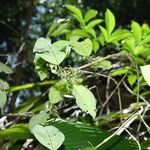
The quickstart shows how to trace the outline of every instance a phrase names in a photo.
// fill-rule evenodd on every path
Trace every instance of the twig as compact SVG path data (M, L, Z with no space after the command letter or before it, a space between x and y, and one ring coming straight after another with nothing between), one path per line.
M106 59L111 59L115 57L129 57L129 55L128 54L120 53L115 53L117 54L108 55L101 60L97 60L82 66L77 68L77 69L81 70L89 67L93 65Z
M129 117L126 121L125 120L123 124L122 122L122 124L116 132L115 130L115 132L105 139L99 144L94 148L98 148L107 142L116 135L120 135L125 129L129 127L132 122L143 112L143 107L139 107L142 108L137 112Z

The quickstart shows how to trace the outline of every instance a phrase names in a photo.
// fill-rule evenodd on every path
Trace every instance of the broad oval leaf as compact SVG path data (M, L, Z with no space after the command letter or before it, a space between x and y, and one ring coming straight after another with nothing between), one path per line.
M5 105L7 98L6 92L1 90L0 91L0 108L3 108L4 104Z
M59 131L56 127L52 126L47 126L43 127L42 125L36 125L33 129L33 131L32 129L34 135L39 142L46 147L51 150L57 150L62 144L65 138L63 133Z
M1 62L0 63L0 73L3 72L7 74L9 74L13 73L13 70L8 66Z
M53 46L55 46L57 50L62 50L68 46L69 44L69 42L64 40L60 40L58 41L54 43L53 42Z
M37 53L37 55L36 53L37 57L41 58L40 57L45 60L45 61L50 63L51 64L58 65L65 59L66 55L66 53L64 52L62 52L58 50L54 47L50 49L52 50L51 51L42 53Z
M54 104L55 103L57 103L62 100L61 92L53 86L52 86L49 91L49 98L50 102Z
M35 43L33 50L34 53L37 52L41 53L45 52L49 52L51 48L52 44L51 45L51 40L47 38L40 37Z
M148 85L150 86L150 65L147 65L139 67L141 68L142 74Z
M37 114L33 116L32 117L29 121L29 128L32 133L33 126L34 127L38 124L44 125L49 117L50 116L46 113L40 113L38 114Z
M52 86L51 87L49 91L49 97L50 103L54 103L53 104L58 102L62 100L64 98L62 97L66 92L67 94L67 90L66 86L67 82L64 78L64 80L60 80Z
M112 12L108 9L107 8L105 15L105 16L106 29L107 29L109 36L111 34L115 26L115 18Z
M89 56L91 54L92 50L92 43L90 39L88 38L83 41L79 42L78 41L78 40L80 37L75 36L70 38L72 39L70 40L72 48L73 50L74 48L75 52L83 56Z
M96 115L96 100L94 96L91 91L84 86L82 85L73 85L73 90L72 92L76 99L76 102L79 107L80 108L84 111L89 113L94 119Z
M138 23L134 21L132 21L131 27L133 31L133 34L135 38L138 42L140 42L142 37L142 29Z
M86 13L84 17L85 24L87 22L96 16L98 12L96 10L90 9L86 12Z

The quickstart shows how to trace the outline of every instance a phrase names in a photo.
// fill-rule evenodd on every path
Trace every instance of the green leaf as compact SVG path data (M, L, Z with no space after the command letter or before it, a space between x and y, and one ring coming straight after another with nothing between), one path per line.
M135 45L135 39L132 38L124 40L123 47L123 48L129 52L134 53Z
M51 44L49 39L41 38L39 38L36 42L34 47L33 52L36 52L36 56L37 58L41 58L45 60L45 61L51 63L49 64L59 65L65 58L67 54L66 53L59 50L59 48L57 48L57 46Z
M94 20L88 23L88 25L86 25L85 29L86 27L86 31L87 30L96 26L97 25L98 25L104 20L100 19L95 19L97 20Z
M84 22L86 23L87 22L96 16L98 12L96 10L90 9L86 12L86 13L84 17Z
M115 26L115 18L112 12L108 9L107 9L105 14L105 18L106 28L109 35L111 34Z
M49 73L47 69L46 70L46 65L45 61L41 58L40 59L40 55L37 53L36 52L34 60L35 68L36 69L41 81L44 80L44 79L49 77Z
M102 34L97 38L101 45L104 46L105 44L105 39L103 35Z
M13 73L13 70L8 66L1 62L0 63L0 73L3 72L7 74L9 74Z
M63 144L63 147L65 147L65 150L77 150L89 147L92 148L92 146L95 146L102 142L105 139L113 133L110 132L101 130L101 129L83 124L84 123L74 123L69 121L55 120L51 120L49 123L54 126L58 128L59 130L63 132L65 136L65 140ZM137 150L138 148L138 146L136 142L132 140L129 140L120 136L114 136L114 137L104 144L99 148L97 150ZM144 150L144 148L141 149Z
M62 25L61 23L55 31L54 29L54 33L53 31L50 36L52 36L56 37L69 32L68 28L69 26L69 24L67 23L62 23Z
M99 26L101 32L106 42L108 42L109 35L108 34L107 30L101 26Z
M5 90L9 89L9 84L5 81L1 79L0 80L0 90Z
M87 32L95 38L96 38L96 31L92 28L88 29Z
M44 38L40 37L35 43L33 50L33 53L37 52L41 53L45 52L49 52L49 48L50 50L52 46L51 41L50 39L46 38Z
M53 42L53 46L55 46L57 50L61 51L67 47L68 45L69 47L69 41L64 40L60 40L58 41L54 43Z
M75 37L71 37L70 41L71 43L72 49L74 49L76 53L77 53L83 56L89 56L91 54L92 50L92 43L90 39L88 38L83 41L79 42L78 43L78 39L81 37L77 37L73 36Z
M140 42L142 37L142 29L138 23L134 21L132 21L131 26L132 31L133 29L133 34L135 38L138 42Z
M0 138L4 138L9 139L17 140L26 139L24 140L32 138L31 134L28 128L28 124L19 124L14 126L0 131Z
M65 80L61 80L59 81L52 86L51 87L49 91L49 99L51 103L56 103L62 100L63 99L63 95L67 93L68 93L66 86L67 85L67 81Z
M134 74L130 74L126 77L128 77L128 81L131 86L136 82L137 76Z
M147 54L148 53L150 49L147 47L145 47L141 45L142 46L139 45L135 47L137 48L134 49L134 55L142 55L143 54L144 56L145 52Z
M150 39L150 35L145 36L144 38L140 43L140 45L145 45L143 44L149 43Z
M76 8L75 6L69 5L65 5L66 8L70 11L74 13L74 17L75 15L77 17L79 22L82 23L83 21L83 17L81 12L80 9Z
M102 60L104 61L100 61L97 65L96 63L96 66L93 67L106 69L111 69L112 65L110 61L106 60Z
M57 28L59 25L58 23L54 23L49 27L47 35L51 35Z
M98 41L94 39L95 40L92 40L93 47L93 51L96 53L99 49L99 42Z
M47 126L43 127L42 125L35 125L37 126L33 127L33 133L39 142L46 147L51 150L57 150L62 144L65 138L63 133L59 131L56 127L52 126Z
M94 119L96 115L96 100L94 96L91 91L82 85L73 85L73 90L72 92L76 99L76 102L79 108L80 108L84 111L89 113Z
M71 36L77 36L86 37L90 37L86 32L80 29L75 29L71 32Z
M130 32L127 30L118 29L116 30L110 35L109 42L117 42L126 38L130 36Z
M33 133L32 129L33 131L33 127L34 127L38 124L44 125L49 117L50 116L46 113L38 113L40 114L33 115L31 119L29 121L29 128L32 133Z
M150 87L150 65L146 65L144 66L139 67L141 68L141 70L142 74L145 80Z
M123 68L120 68L111 73L111 76L114 76L112 77L116 76L120 76L125 74L129 72L130 68L131 67L127 66Z
M4 108L3 107L5 104L7 100L7 96L5 91L0 90L0 108Z
M49 91L49 98L50 102L54 104L55 103L57 103L63 99L61 95L61 92L58 90L53 86L52 86Z

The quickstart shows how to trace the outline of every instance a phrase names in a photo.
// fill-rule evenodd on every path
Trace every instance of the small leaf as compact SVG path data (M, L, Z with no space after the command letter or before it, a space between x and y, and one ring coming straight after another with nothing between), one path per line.
M9 89L9 84L5 81L1 79L0 80L0 90L5 90Z
M130 32L127 30L118 29L116 30L110 35L109 42L117 42L126 38L130 36Z
M84 111L89 113L94 119L96 115L96 100L94 96L91 91L82 85L75 85L73 86L73 90L72 92L76 99L76 102L79 108L80 108Z
M131 67L127 66L124 68L120 68L111 73L111 76L115 77L116 76L120 76L125 74L129 72L130 68Z
M49 99L51 103L57 103L62 100L61 92L58 90L53 86L52 86L49 91Z
M40 37L35 43L33 50L33 53L37 52L41 53L45 52L49 52L50 47L51 49L52 43L51 45L51 40L47 38L44 38Z
M46 113L40 113L38 114L37 114L33 116L32 117L29 121L29 128L32 133L33 126L34 127L38 124L44 125L49 117L50 116Z
M62 144L65 138L63 133L58 130L58 129L53 126L48 126L44 127L41 125L35 125L37 126L33 127L33 133L39 142L43 145L51 150L57 150Z
M62 100L64 98L62 97L66 92L67 94L67 88L66 87L67 81L65 80L61 80L59 81L52 86L51 87L49 91L49 99L51 103L56 103Z
M135 38L138 42L140 42L142 37L142 29L138 23L134 21L132 21L131 27L133 31L133 34Z
M72 36L78 36L85 37L89 37L89 35L84 31L80 29L74 29L71 33Z
M96 26L97 25L98 25L104 20L100 19L95 19L97 20L94 20L88 23L88 25L86 25L85 29L86 27L86 31L87 30Z
M90 39L88 38L81 42L78 42L79 37L72 37L70 40L72 48L73 50L74 48L75 52L83 56L89 56L91 54L92 50L92 43Z
M148 53L150 49L147 47L145 47L141 45L142 46L139 45L135 47L137 48L134 49L134 55L142 55L143 53L143 55Z
M109 35L108 34L107 30L101 26L99 26L101 32L106 42L108 42Z
M107 8L105 15L105 16L106 29L107 29L109 36L111 34L115 26L115 18L112 12L108 9Z
M90 9L86 12L86 13L84 17L85 24L87 22L96 16L98 12L96 10Z
M3 72L7 74L9 74L13 73L13 70L8 66L1 62L0 63L0 73Z
M150 65L146 65L144 66L139 67L141 68L141 70L142 74L145 80L150 87Z
M137 76L134 74L130 74L126 77L128 77L128 81L131 86L136 82Z
M56 30L55 29L53 33L51 33L51 37L52 36L56 37L66 33L70 31L68 30L69 24L67 23L61 23L63 24L59 24L58 28Z
M98 41L94 39L93 41L92 39L93 47L93 51L96 53L99 49L99 42Z
M76 15L79 20L78 20L81 24L83 21L83 17L81 12L80 9L77 8L71 5L65 5L65 6L67 9L75 14L75 17Z
M7 96L5 91L0 90L0 108L4 108L3 107L5 104L7 100Z
M87 32L95 38L96 38L96 31L92 28L88 29Z
M50 35L50 37L52 33L56 30L59 25L58 23L54 23L49 27L47 35Z
M112 66L111 62L107 60L104 60L102 61L96 65L97 67L97 68L110 69Z
M35 68L36 69L41 81L44 80L44 79L49 77L49 73L47 69L46 70L46 65L45 61L41 58L40 57L38 53L36 53L35 56L34 60Z

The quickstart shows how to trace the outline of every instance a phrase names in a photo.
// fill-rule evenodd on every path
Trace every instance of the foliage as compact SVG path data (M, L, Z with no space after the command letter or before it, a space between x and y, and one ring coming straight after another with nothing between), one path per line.
M0 132L0 136L11 142L17 143L18 138L15 138L15 136L21 137L21 139L27 139L31 137L38 140L42 145L51 150L62 149L86 149L114 149L146 149L146 146L142 146L130 130L131 124L138 123L138 131L140 130L141 124L147 128L145 132L150 133L150 128L145 120L143 119L149 107L149 101L143 95L149 96L147 90L150 83L149 68L150 56L149 48L150 36L150 30L148 24L141 25L134 21L131 22L131 29L124 29L116 26L115 17L111 11L107 9L104 16L104 19L95 17L99 14L96 10L90 9L84 13L76 7L71 5L64 5L74 19L50 26L46 38L41 37L37 39L33 48L35 68L41 80L57 78L56 82L47 90L49 100L34 106L36 99L29 104L25 102L23 108L19 107L17 111L20 112L26 110L25 112L32 113L27 115L21 115L22 119L25 117L25 121L29 120L29 130L27 124L17 124L7 129L7 127ZM107 85L109 80L116 86L113 92L109 94L109 89L106 84L106 100L101 102L99 96L99 91L93 92L93 84L87 81L94 78L98 81L100 76L107 79ZM59 109L72 101L82 110L81 114L77 118L69 116L65 121L61 119L62 120L57 121L60 117L60 113ZM123 82L124 84L134 97L134 101L129 104L131 104L127 110L123 110L121 97L120 86ZM119 110L116 109L115 116L112 117L108 110L107 114L103 111L114 93L117 93L119 106ZM9 87L7 82L0 80L0 107L3 107L6 101L6 91ZM110 133L97 128L98 127L106 126L107 123L111 124L111 128L116 127L116 132ZM13 71L2 63L0 63L1 69L0 71L8 74ZM120 136L123 132L127 132L132 139L128 140ZM67 60L74 61L73 65L67 65ZM116 62L122 62L122 65L114 67ZM40 101L45 93L42 93L39 97ZM100 121L104 117L105 122ZM128 82L124 81L125 76ZM77 123L77 121L83 122L85 123ZM77 22L76 27L74 22ZM89 126L85 124L90 124Z

